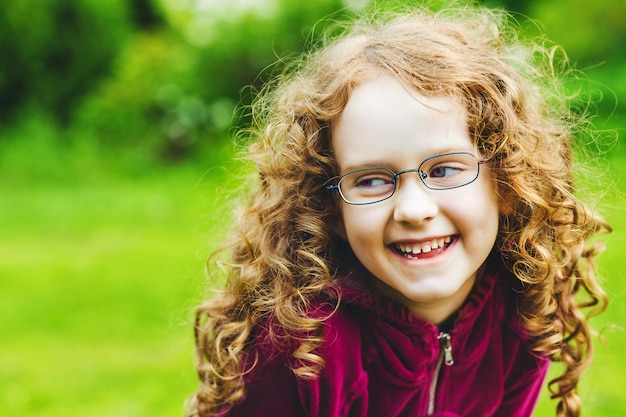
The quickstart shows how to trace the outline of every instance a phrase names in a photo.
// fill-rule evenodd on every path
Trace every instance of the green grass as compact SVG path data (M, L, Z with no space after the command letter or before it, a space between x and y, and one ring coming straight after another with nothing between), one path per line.
M36 152L4 147L0 163L0 372L0 415L28 417L115 416L181 416L184 400L197 386L193 368L192 311L203 293L203 271L205 255L222 239L223 193L217 189L222 171L190 166L164 169L126 176L107 171L107 160L97 161L93 154L65 159L62 153L46 159ZM623 401L626 339L622 325L626 322L624 276L620 261L626 247L624 201L610 196L607 201L615 208L608 213L616 232L606 238L610 247L600 264L612 303L607 313L593 321L607 342L598 345L595 362L580 386L587 416L626 416L626 405ZM543 395L537 416L554 416L554 405ZM622 181L619 189L626 190Z
M208 216L216 199L215 187L199 168L165 168L146 175L126 178L99 166L81 176L72 166L73 159L64 160L27 163L23 170L8 170L4 163L0 183L0 398L0 416L182 416L183 402L197 384L193 368L192 311L202 295L204 259L220 230ZM63 175L64 162L68 169Z

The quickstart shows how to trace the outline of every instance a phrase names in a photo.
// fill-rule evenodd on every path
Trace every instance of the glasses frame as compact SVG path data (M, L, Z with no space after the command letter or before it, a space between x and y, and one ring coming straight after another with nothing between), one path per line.
M420 180L428 189L435 190L448 190L463 187L472 183L477 179L480 173L480 165L491 161L491 158L479 158L471 152L460 151L441 154L432 156L424 160L417 168L404 170L397 172L385 167L379 167L365 168L349 172L345 174L331 178L326 182L325 189L330 192L334 191L338 191L342 200L348 204L353 205L366 205L378 203L386 200L392 197L395 193L398 187L398 179L400 175L407 173L413 172L417 173ZM424 182L428 175L421 170L424 164L434 159L453 155L469 155L476 159L477 163L477 169L475 177L471 180L462 184L449 187L433 187ZM390 195L379 200L367 202L354 202L349 200L344 196L340 186L341 182L346 176L361 172L381 169L387 171L393 175L393 190ZM337 180L337 184L327 184L329 182Z

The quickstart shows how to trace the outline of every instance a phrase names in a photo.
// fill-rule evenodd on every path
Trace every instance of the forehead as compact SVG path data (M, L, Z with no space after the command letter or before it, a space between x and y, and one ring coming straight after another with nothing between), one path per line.
M385 166L398 169L405 169L430 156L450 151L473 151L473 146L468 133L466 112L460 101L452 97L428 97L401 83L391 76L384 76L365 82L354 89L341 116L333 123L332 136L332 145L338 165L342 171L370 166Z

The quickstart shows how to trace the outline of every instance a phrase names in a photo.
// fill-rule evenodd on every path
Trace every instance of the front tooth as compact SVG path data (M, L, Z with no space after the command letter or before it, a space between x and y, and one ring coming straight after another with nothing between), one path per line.
M431 246L427 244L425 244L422 249L422 252L427 253L429 253L431 250Z
M438 241L433 241L431 245L432 250L433 249L435 249L439 248L440 244L439 246Z
M422 252L419 247L415 246L416 247L413 247L411 252L414 254L418 254Z

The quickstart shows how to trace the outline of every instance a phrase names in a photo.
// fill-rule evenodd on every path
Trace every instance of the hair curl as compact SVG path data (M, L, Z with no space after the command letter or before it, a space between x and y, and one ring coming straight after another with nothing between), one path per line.
M606 297L595 278L593 258L602 247L585 245L591 235L609 226L574 195L572 141L583 131L584 117L571 112L555 57L558 51L538 43L525 44L518 39L516 28L506 14L474 6L439 12L421 10L361 18L337 39L327 39L322 47L305 56L261 92L253 105L254 129L250 154L258 168L258 178L239 217L229 246L227 289L198 308L196 320L197 370L202 383L190 403L189 415L212 416L226 409L244 395L243 376L255 366L250 347L259 325L268 329L274 344L290 354L295 375L312 379L325 363L314 351L324 342L319 334L325 318L312 318L308 311L309 301L322 293L333 293L338 304L340 295L332 280L340 267L341 251L332 227L338 216L337 201L322 189L326 180L337 174L331 146L330 126L346 105L352 90L367 80L389 73L424 95L460 98L468 111L468 127L479 152L492 159L503 211L495 249L519 281L519 318L531 337L531 349L565 365L564 373L549 383L554 398L558 398L557 416L578 416L581 410L576 388L580 376L589 363L592 351L592 334L582 309L588 307L591 315L606 308Z

